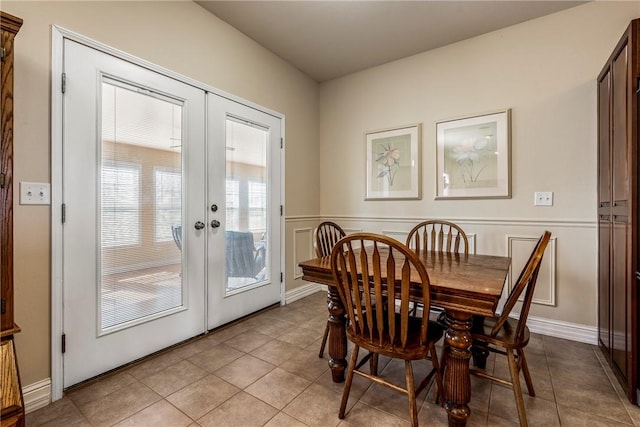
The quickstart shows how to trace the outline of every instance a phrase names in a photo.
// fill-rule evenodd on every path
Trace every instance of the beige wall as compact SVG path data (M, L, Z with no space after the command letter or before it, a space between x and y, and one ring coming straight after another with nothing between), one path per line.
M640 16L640 2L595 2L320 84L320 103L321 215L323 219L334 219L353 230L377 231L399 237L421 218L448 218L458 221L468 233L474 234L477 253L520 254L533 247L532 238L539 237L544 229L549 229L555 236L555 268L551 264L553 252L547 251L545 268L549 270L539 285L541 295L554 290L556 307L537 303L531 313L542 318L585 325L593 332L597 323L596 249L596 141L596 77L630 20ZM512 198L497 200L435 200L435 123L440 120L498 110L512 108ZM423 123L422 181L423 197L417 201L364 201L364 132L413 123ZM533 207L534 191L554 191L554 207Z
M201 8L196 3L159 1L129 2L22 2L2 1L2 10L24 19L24 25L16 38L15 87L15 181L50 182L50 101L51 25L55 24L284 114L286 118L286 214L303 215L315 214L319 211L318 118L318 87L314 81ZM14 198L15 288L16 320L23 330L16 339L23 386L50 377L50 241L50 208L46 206L20 206Z

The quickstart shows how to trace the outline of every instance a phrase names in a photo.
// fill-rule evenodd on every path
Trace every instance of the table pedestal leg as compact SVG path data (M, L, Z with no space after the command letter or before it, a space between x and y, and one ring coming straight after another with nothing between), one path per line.
M346 321L345 310L336 287L329 287L327 299L329 315L328 319L330 328L329 333L329 343L328 350L330 358L329 361L329 366L332 372L332 376L333 382L339 383L344 381L345 377L345 370L347 365L346 356L347 352L346 325Z
M448 413L448 426L465 426L470 413L469 403L471 394L469 364L471 355L470 348L472 341L470 331L472 324L472 314L447 310L446 315L448 328L445 335L445 343L447 350L444 384L446 396L445 407Z

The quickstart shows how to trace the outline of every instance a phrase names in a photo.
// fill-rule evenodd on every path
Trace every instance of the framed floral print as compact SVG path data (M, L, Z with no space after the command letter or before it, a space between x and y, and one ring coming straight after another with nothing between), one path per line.
M510 175L510 109L490 113L444 121L436 122L436 168L437 172L436 183L436 199L489 198L511 198Z
M366 181L365 200L421 199L421 172L420 168L421 150L421 124L414 124L406 126L370 132L365 132L366 170L365 183Z

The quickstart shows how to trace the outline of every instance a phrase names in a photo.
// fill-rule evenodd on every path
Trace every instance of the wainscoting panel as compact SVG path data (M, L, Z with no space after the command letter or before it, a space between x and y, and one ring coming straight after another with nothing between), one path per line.
M556 306L556 237L551 237L543 258L533 298L532 303L541 305ZM507 240L508 254L512 259L511 269L508 279L509 292L510 292L536 244L540 236L522 236L506 235Z
M313 237L312 228L297 228L293 230L294 237L293 240L293 278L296 279L301 278L303 274L302 269L297 265L301 262L315 257L313 246Z

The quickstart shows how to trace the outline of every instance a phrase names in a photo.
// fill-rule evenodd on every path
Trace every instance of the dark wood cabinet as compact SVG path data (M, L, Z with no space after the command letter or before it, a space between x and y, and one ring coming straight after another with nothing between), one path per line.
M14 39L22 24L21 19L0 11L0 74L1 78L0 97L1 134L0 157L0 287L1 291L0 346L0 426L24 426L24 405L19 376L13 336L19 329L14 320L13 291L14 287L13 274L13 89Z
M637 405L638 399L638 301L637 271L640 265L638 261L638 193L640 189L638 174L638 80L640 76L640 19L631 22L598 77L598 265L598 336L599 344L630 400Z

